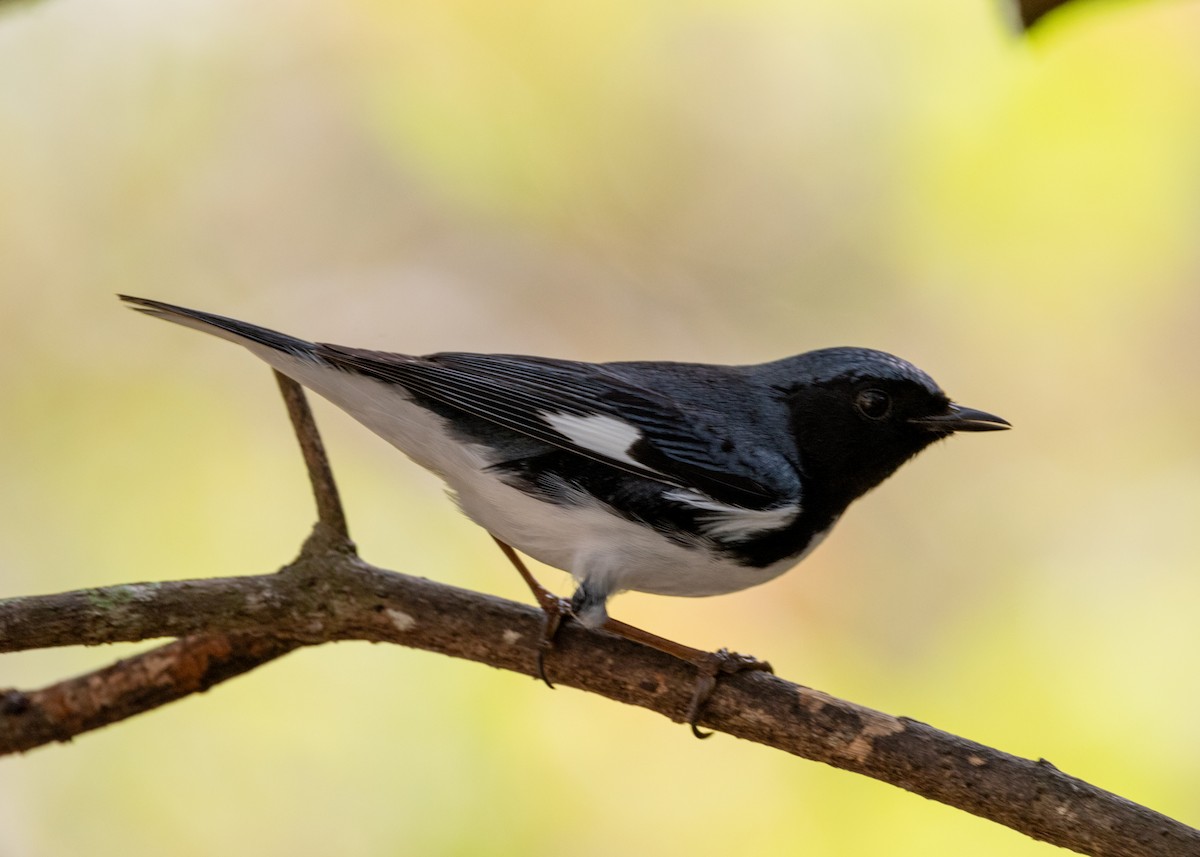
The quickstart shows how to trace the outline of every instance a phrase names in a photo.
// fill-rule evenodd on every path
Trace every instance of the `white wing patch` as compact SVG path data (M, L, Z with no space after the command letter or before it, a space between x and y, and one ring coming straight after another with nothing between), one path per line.
M615 417L599 414L583 416L561 413L539 412L538 417L576 445L609 459L630 465L644 471L655 472L630 456L629 450L642 437L642 433L635 427Z
M680 489L666 492L663 498L685 504L700 511L699 522L706 535L731 543L747 542L763 533L785 528L795 520L800 512L800 504L796 502L765 510L754 510L722 503L695 491Z

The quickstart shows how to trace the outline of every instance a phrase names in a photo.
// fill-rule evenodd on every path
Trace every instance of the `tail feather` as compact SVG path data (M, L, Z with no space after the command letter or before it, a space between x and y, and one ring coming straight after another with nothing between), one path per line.
M315 359L315 345L311 342L231 318L186 308L155 300L124 295L117 295L120 299L139 312L186 326L246 346L259 345L297 357Z

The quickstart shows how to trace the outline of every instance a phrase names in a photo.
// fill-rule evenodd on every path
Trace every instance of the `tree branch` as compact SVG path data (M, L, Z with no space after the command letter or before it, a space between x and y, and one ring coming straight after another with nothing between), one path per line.
M284 378L280 383L313 484L320 519L296 560L271 575L132 584L0 601L0 652L174 637L178 640L92 673L33 692L0 691L0 754L19 752L86 732L206 689L302 646L347 639L398 643L533 676L544 616L535 608L370 566L354 554L331 472L301 389ZM1097 857L1180 857L1200 853L1200 832L1065 774L1047 762L1021 759L907 719L873 710L755 671L722 678L700 720L706 727L883 781L1011 827L1030 836ZM546 665L554 681L682 720L695 678L692 668L677 659L613 635L568 622L559 633Z
M251 670L298 647L295 642L250 635L208 633L184 638L116 663L107 668L30 693L13 690L0 692L0 753L23 752L54 741L69 741L73 736L114 723L174 701Z
M0 707L0 752L20 751L113 721L124 704L131 715L241 672L238 648L260 646L251 658L277 657L293 646L345 639L399 643L533 676L542 618L536 608L373 567L346 552L328 548L307 553L275 575L136 584L0 601L0 651L181 636L187 666L158 671L153 652L105 671L131 679L148 675L145 689L93 692L106 684L100 674L27 695L9 691ZM1133 857L1195 854L1200 847L1200 832L1065 774L1046 762L1021 759L908 719L881 713L759 672L723 678L702 717L703 726L881 780L998 822L1037 838L1088 854ZM570 623L563 628L546 665L555 681L681 720L694 680L691 668L675 659L615 636ZM225 649L211 642L188 648L198 631L234 640Z
M312 413L301 385L276 370L272 370L283 398L300 447L313 491L318 513L318 521L328 527L330 536L341 541L352 551L353 546L349 536L347 521L329 461Z
M0 693L0 717L22 716L22 728L7 741L0 740L0 752L21 752L54 741L67 741L71 737L148 711L249 671L294 650L300 643L252 634L214 633L208 627L204 631L121 661L109 667L29 693L13 690ZM344 511L328 459L302 387L287 376L274 372L308 472L318 512L318 523L304 550L305 554L330 549L353 553ZM94 591L102 604L106 598L121 600L123 589L115 586L103 596ZM58 624L72 612L56 613L49 623Z

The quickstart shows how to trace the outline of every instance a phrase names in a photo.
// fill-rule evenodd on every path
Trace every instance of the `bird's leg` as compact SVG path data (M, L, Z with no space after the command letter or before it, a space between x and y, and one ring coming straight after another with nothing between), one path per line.
M675 642L612 618L605 618L603 629L635 642L651 647L695 666L700 674L687 710L685 720L697 738L709 738L712 733L701 732L697 725L700 714L716 686L718 676L749 670L774 672L770 664L750 656L738 654L723 648L715 652L706 651Z
M554 687L545 673L545 653L553 647L555 637L564 617L573 615L569 601L561 598L548 590L537 581L528 569L521 558L511 546L493 535L494 540L519 573L531 591L545 615L542 638L539 642L539 648L536 661L537 676L550 688Z
M700 673L684 718L697 738L706 738L713 734L700 731L697 725L700 714L715 688L719 676L748 670L773 672L770 663L724 649L712 652L684 645L607 616L601 609L597 618L603 617L599 627L614 634L657 650L695 666ZM550 688L555 687L545 674L545 653L553 648L554 639L564 617L575 616L577 607L589 615L589 591L582 584L572 602L562 598L549 591L536 580L521 558L510 545L494 536L494 540L519 573L546 615L537 658L537 674Z

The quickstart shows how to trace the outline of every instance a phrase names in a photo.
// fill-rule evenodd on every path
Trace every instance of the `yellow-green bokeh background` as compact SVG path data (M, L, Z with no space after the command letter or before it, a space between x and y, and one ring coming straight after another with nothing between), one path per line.
M303 472L270 375L242 351L121 309L118 290L194 305L328 341L399 350L508 350L586 359L654 358L748 363L829 344L869 344L913 359L963 402L1008 416L1017 430L939 444L859 504L803 568L755 591L694 601L626 595L613 604L617 616L703 647L727 645L771 659L783 676L1057 766L1192 824L1200 823L1200 395L1200 2L1078 3L1023 40L989 0L802 2L275 0L48 0L5 8L0 24L0 593L29 594L129 581L268 571L291 558L313 519ZM346 644L305 651L211 692L74 741L0 762L0 855L580 854L1037 855L1051 848L897 789L721 736L703 744L663 718L479 666L392 647ZM524 600L527 594L488 538L454 512L436 481L323 403L318 410L363 555L381 565ZM0 686L33 687L104 664L136 647L31 653L0 658Z

